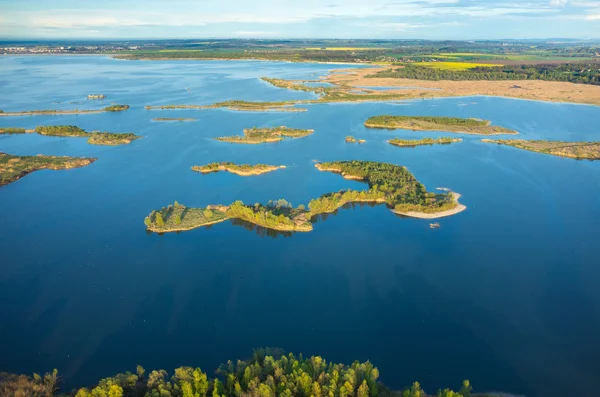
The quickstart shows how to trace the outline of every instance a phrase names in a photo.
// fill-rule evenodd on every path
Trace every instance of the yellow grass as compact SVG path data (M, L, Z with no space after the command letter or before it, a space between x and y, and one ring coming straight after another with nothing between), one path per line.
M418 62L413 64L415 65L429 67L438 69L447 70L466 70L477 67L497 67L502 65L492 64L477 63L461 62Z

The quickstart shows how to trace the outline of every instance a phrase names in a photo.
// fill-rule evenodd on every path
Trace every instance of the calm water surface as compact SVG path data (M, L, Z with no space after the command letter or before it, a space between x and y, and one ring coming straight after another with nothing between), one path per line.
M261 62L123 61L99 57L0 57L0 109L7 111L56 108L94 108L116 103L132 105L129 111L113 114L0 118L0 126L27 127L52 124L74 124L91 131L132 132L144 136L130 145L110 147L87 145L84 139L22 135L0 136L0 151L22 155L46 154L99 157L88 167L66 171L39 171L0 189L0 370L15 372L45 371L58 366L70 387L87 384L120 371L134 370L136 364L169 370L182 365L200 366L210 372L225 360L246 357L255 346L277 346L289 351L323 355L333 361L371 360L380 368L383 382L399 389L418 379L430 393L441 387L458 387L465 377L480 391L498 390L536 397L575 395L592 397L600 388L600 162L576 161L481 143L478 137L464 136L463 143L404 149L384 142L393 137L452 136L448 134L364 129L363 121L376 114L478 117L519 131L528 139L600 140L598 107L479 97L384 103L310 105L306 113L245 113L218 109L195 111L146 111L144 105L171 104L207 104L228 99L273 100L312 98L312 94L275 88L259 80L263 76L291 79L317 79L333 66ZM284 197L296 206L326 192L365 186L313 168L314 160L371 159L404 165L429 188L448 187L462 194L468 211L440 221L441 229L431 231L428 220L399 218L381 206L353 206L318 220L312 233L282 235L230 222L178 234L147 234L142 220L149 212L175 201L194 207L240 199L250 204ZM310 137L263 145L235 145L211 140L218 136L238 134L246 127L277 125L316 129ZM226 173L200 175L189 167L214 161L284 164L287 169L247 179ZM197 122L153 123L153 117L193 117ZM348 134L368 141L364 145L350 145L343 142ZM108 95L104 101L86 101L88 92Z

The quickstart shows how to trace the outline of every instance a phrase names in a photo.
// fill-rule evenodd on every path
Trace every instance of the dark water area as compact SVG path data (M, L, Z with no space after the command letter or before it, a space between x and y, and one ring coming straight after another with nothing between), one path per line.
M385 143L392 137L453 136L457 134L365 129L365 119L378 114L478 117L520 132L523 139L600 140L600 107L480 97L393 102L310 105L305 113L250 113L218 109L147 111L145 105L174 104L205 104L232 99L272 101L315 97L309 93L280 89L262 82L259 78L314 79L342 66L262 62L124 61L100 57L0 57L0 109L7 111L60 108L98 108L113 103L132 105L128 112L56 116L0 117L0 126L33 128L38 125L73 124L88 130L135 133L144 137L128 145L109 147L89 145L84 139L0 134L0 151L20 155L44 154L99 157L91 166L65 171L38 171L0 189L0 371L31 373L60 368L68 387L82 386L141 364L148 369L196 365L211 373L220 363L248 356L256 346L278 346L290 352L321 355L334 362L370 360L380 369L382 382L399 389L418 379L430 394L443 387L458 388L463 379L470 379L476 391L501 391L535 397L595 396L600 387L600 162L578 161L482 143L480 137L465 135L460 143L405 149ZM430 190L444 186L460 193L467 211L439 221L442 228L431 230L428 220L397 217L384 206L354 205L319 218L310 233L282 234L233 221L191 231L161 235L147 233L142 220L152 210L177 201L190 207L239 201L253 203L284 198L297 206L327 192L366 185L314 169L314 161L372 160L404 165ZM238 145L215 141L214 137L240 134L244 128L281 125L316 130L308 137L261 145ZM215 161L284 165L288 168L248 178L225 173L202 175L189 168ZM193 123L155 123L154 117L197 117ZM343 139L349 134L368 142L350 146ZM87 101L88 93L105 93L105 101Z

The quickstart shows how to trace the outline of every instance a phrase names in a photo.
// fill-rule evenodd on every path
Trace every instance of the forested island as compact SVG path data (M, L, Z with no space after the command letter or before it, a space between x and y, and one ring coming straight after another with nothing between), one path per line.
M28 133L33 133L35 132L41 135L67 137L83 137L88 138L88 143L98 145L108 145L113 146L131 143L134 140L140 138L140 137L132 133L125 133L91 132L87 132L79 127L71 125L57 125L55 126L39 126L32 130L27 130L23 128L8 128L0 129L0 134L5 133L11 134Z
M164 110L187 109L204 109L225 108L230 110L243 111L270 112L303 112L308 110L305 108L297 108L293 106L297 103L294 101L288 102L284 101L280 102L254 102L238 100L230 100L207 105L169 105L149 106L145 106L145 109L150 110Z
M395 213L411 217L432 219L457 214L467 208L458 202L459 195L449 191L441 193L428 192L405 167L386 163L353 160L353 161L328 162L316 164L315 167L321 171L328 171L338 173L347 179L360 180L365 182L369 185L369 189L365 191L347 191L326 195L312 201L308 206L313 213L330 212L351 201L385 203Z
M235 202L228 206L216 205L211 205L204 208L188 208L176 202L158 211L152 211L144 222L148 230L159 233L190 230L200 227L222 222L228 219L238 219L253 223L259 226L275 230L297 232L306 232L312 230L312 224L307 216L307 211L301 206L294 208L286 201L281 199L264 205L257 203L253 205L247 205L240 201Z
M412 140L403 139L395 138L387 141L388 143L395 146L406 147L412 147L424 145L447 144L463 141L459 138L455 138L441 137L439 138L427 138Z
M278 127L260 128L255 127L243 130L244 135L240 136L231 136L214 138L220 141L234 143L251 144L255 144L281 141L285 138L299 138L307 136L315 131L311 129L296 129L283 126Z
M0 116L16 116L39 115L60 115L83 114L93 114L107 112L117 112L124 111L129 109L129 105L112 105L101 109L87 110L71 109L73 110L61 110L57 109L53 110L37 110L14 112L5 112L0 109Z
M558 141L536 140L502 140L482 139L483 142L493 143L510 146L535 152L554 155L555 156L565 157L577 159L600 160L600 142L572 142Z
M315 164L320 171L329 171L341 174L344 178L363 181L369 185L369 190L345 190L325 194L310 201L308 208L303 205L294 208L292 204L283 199L271 201L265 205L258 203L247 205L239 200L228 206L220 205L211 205L205 208L188 208L176 202L157 211L153 211L146 217L144 222L148 230L159 233L188 230L224 221L228 219L240 219L268 229L293 232L300 231L306 232L313 230L311 219L316 215L332 212L349 203L373 203L386 204L394 213L412 217L430 219L453 215L467 208L458 202L459 195L450 191L440 193L428 192L406 168L391 164L368 161L342 161Z
M44 169L57 170L77 168L85 166L94 162L97 158L85 158L50 156L39 155L35 156L16 156L0 152L0 187L13 182L32 172Z
M134 373L126 372L100 380L97 384L71 391L70 396L81 397L207 397L278 397L430 397L472 397L472 386L468 380L464 380L458 392L448 389L438 390L436 394L426 394L419 383L415 382L400 391L391 390L381 383L379 370L369 361L363 362L356 361L350 365L328 362L320 356L311 356L306 358L302 355L286 354L278 348L256 349L250 359L231 361L219 366L218 370L205 373L199 368L181 367L175 369L172 376L164 370L154 370L148 373L143 367L138 365ZM31 376L0 373L0 394L4 396L51 397L57 395L60 385L60 378L57 370L40 376L36 374ZM214 379L209 373L215 373ZM478 397L487 397L483 393Z
M404 116L382 115L370 117L365 123L365 126L369 128L392 129L400 129L426 131L441 131L467 134L486 135L509 134L517 134L517 132L503 127L490 125L490 121L466 118L427 116Z
M232 162L214 162L209 164L201 166L193 166L191 170L203 173L210 173L223 171L227 171L236 175L245 176L258 175L274 171L280 169L287 168L284 166L279 166L260 164L253 165L245 164L238 165Z
M353 136L348 136L345 138L345 142L350 143L360 143L358 144L366 143L366 140L361 139L357 139Z

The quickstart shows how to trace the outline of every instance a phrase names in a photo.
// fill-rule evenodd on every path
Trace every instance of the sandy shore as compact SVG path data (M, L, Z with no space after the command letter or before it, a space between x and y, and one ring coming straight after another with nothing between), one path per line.
M93 114L102 113L107 111L103 109L97 110L67 110L45 111L34 111L12 112L0 112L0 116L20 116L41 115L61 115L84 114Z
M154 225L147 226L147 230L157 233L165 233L183 231L187 231L202 227L211 225L223 222L231 218L226 217L221 219L214 221L209 222L198 225L191 226L166 229L160 229L160 230L155 228Z
M457 205L454 209L433 213L426 213L413 211L405 212L396 211L392 209L391 211L396 214L414 218L427 219L433 219L451 216L460 213L468 208L464 205L459 203L458 199L462 196L457 193L453 193L453 200Z
M270 166L257 170L243 171L235 169L230 168L225 166L220 166L215 169L201 169L197 166L193 166L191 170L205 174L214 173L218 172L225 171L241 176L254 176L278 170L279 169L285 169L285 166Z
M388 93L402 94L405 99L411 99L466 96L494 96L543 101L574 103L586 104L600 106L600 86L573 83L535 80L471 81L450 81L446 80L438 81L389 78L366 78L366 76L389 68L347 69L335 71L323 81L335 84L348 84L354 87L382 86L387 87L419 87L384 91ZM378 91L381 95L383 91Z

